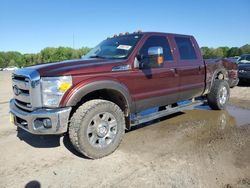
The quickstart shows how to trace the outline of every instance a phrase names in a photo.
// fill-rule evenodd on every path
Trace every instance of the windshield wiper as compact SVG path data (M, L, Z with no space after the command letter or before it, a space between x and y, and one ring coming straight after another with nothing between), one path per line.
M96 58L107 59L105 57L97 55L92 55L94 56L89 56L89 58Z

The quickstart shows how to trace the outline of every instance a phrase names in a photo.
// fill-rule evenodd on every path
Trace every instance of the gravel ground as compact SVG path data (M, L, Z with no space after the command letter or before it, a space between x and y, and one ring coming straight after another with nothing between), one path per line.
M10 72L0 72L0 111L1 115L0 122L0 187L57 187L210 187L250 187L250 109L250 87L246 85L232 88L230 104L226 111L212 111L206 106L199 107L193 110L187 111L156 121L139 126L126 133L123 141L119 148L111 155L98 160L92 160L86 159L75 152L69 142L67 136L36 136L18 129L9 123L8 108L8 102L11 96Z

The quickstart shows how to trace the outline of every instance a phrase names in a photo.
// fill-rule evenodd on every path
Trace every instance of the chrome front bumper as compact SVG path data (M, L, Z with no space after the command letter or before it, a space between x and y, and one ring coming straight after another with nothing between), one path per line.
M16 106L15 101L13 98L10 102L10 112L13 116L14 124L23 129L33 134L44 135L52 135L61 134L67 132L69 118L71 110L71 107L62 108L56 109L38 109L34 111L30 112L29 112L22 110ZM40 123L39 122L40 119L49 119L51 123L51 127L47 128Z

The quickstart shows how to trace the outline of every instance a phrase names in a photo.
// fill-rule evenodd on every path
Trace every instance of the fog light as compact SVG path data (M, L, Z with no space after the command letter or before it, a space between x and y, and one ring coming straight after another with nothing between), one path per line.
M47 128L45 129L49 128L52 128L52 123L50 119L48 118L39 118L34 121L34 125L36 129L40 129Z
M50 119L43 119L43 126L46 128L52 128L52 124Z

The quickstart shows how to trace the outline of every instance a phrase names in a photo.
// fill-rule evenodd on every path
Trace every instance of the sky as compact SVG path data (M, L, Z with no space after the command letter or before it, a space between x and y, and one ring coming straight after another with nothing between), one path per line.
M151 31L188 34L195 36L200 46L217 47L222 46L239 47L245 44L250 44L250 0L184 0L180 1L160 0L123 0L52 0L0 0L0 51L18 51L22 53L36 53L46 47L56 47L61 46L79 48L84 46L93 47L103 40L116 33L125 32L133 32L139 29L143 31Z

